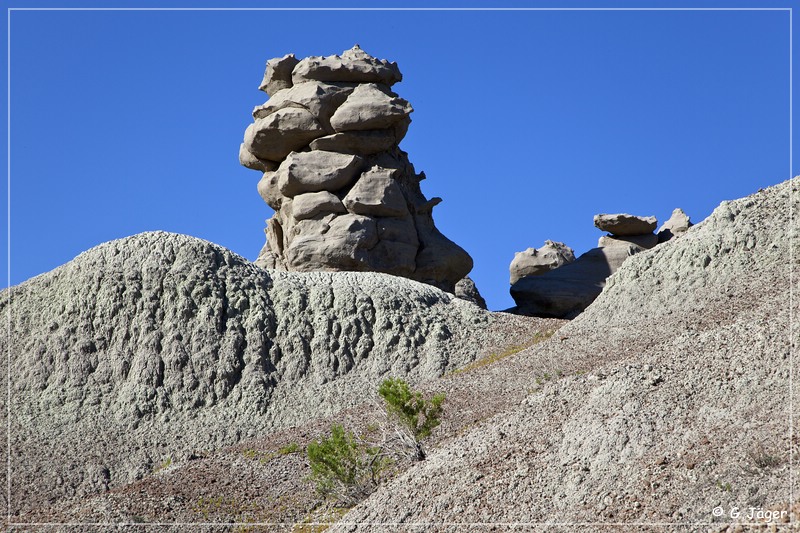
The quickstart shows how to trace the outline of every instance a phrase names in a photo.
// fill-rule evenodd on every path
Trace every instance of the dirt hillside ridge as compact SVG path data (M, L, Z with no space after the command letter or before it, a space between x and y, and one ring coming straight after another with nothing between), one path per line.
M0 353L11 353L11 393L12 513L22 513L56 499L94 494L149 475L163 464L353 406L387 374L417 382L438 376L477 357L491 314L428 285L379 273L271 273L217 245L187 236L154 231L103 244L62 266L1 293L0 314L11 304L11 339L0 338Z
M797 250L797 222L799 177L744 198L721 204L706 221L690 229L684 237L629 258L586 312L558 331L561 342L546 344L552 359L565 360L564 377L538 386L519 406L486 420L387 484L345 516L331 531L395 530L410 531L462 531L474 524L528 524L537 531L576 531L575 523L591 523L579 530L598 530L598 523L639 524L643 530L655 530L645 524L669 524L670 530L705 531L730 521L733 509L766 508L784 503L789 493L790 448L797 458L798 440L788 440L790 351L796 350L798 338L790 338L790 278L797 288ZM588 373L571 373L572 360L594 353L595 367Z

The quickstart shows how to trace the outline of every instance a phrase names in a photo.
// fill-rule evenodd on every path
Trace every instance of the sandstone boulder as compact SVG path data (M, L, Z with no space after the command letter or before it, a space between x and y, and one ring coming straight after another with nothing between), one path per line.
M473 280L468 276L456 283L455 290L455 296L466 301L468 301L476 305L482 309L487 309L486 303Z
M688 215L680 208L676 208L672 213L671 217L659 228L657 235L659 244L660 243L682 235L693 225Z
M288 107L276 111L264 118L257 119L246 129L244 143L246 150L258 158L273 161L281 161L291 152L303 148L315 138L325 136L326 132L317 119L306 108Z
M341 200L331 192L324 191L300 194L294 197L292 204L292 216L297 220L302 220L315 217L319 214L343 214L347 211Z
M405 199L399 186L393 177L396 173L396 170L374 167L362 175L342 201L350 212L363 215L387 217L401 217L409 213Z
M292 86L292 71L299 61L295 58L294 54L289 54L281 58L275 58L268 61L267 60L265 74L259 89L265 92L270 96L276 94L279 90L287 88Z
M330 265L345 266L346 270L369 271L368 250L376 245L378 241L377 231L374 219L358 215L347 214L339 216L330 215L320 220L299 220L295 226L297 234L286 249L287 266L294 271L318 271L333 270Z
M396 63L377 59L365 52L356 44L352 49L346 51L340 56L314 56L301 60L294 68L292 72L292 79L295 84L307 80L314 80L330 82L382 83L389 86L402 80L402 76Z
M517 252L509 267L510 273L510 282L512 285L525 276L531 276L540 275L548 271L562 266L575 260L574 251L563 243L549 240L546 240L544 245L540 249L533 248L529 248L522 252Z
M248 151L243 142L240 146L239 155L239 161L241 165L253 170L258 170L262 172L274 170L279 166L277 162L260 159Z
M361 164L361 160L358 156L321 151L297 152L289 154L277 170L278 178L277 184L281 194L290 197L306 192L314 192L326 190L330 192L339 190L348 185L355 179Z
M397 123L406 119L413 109L407 101L398 97L387 88L376 84L363 84L357 86L346 100L336 111L330 119L331 127L337 132L356 130L369 130L391 128Z
M291 107L308 110L326 131L333 133L330 123L330 118L336 110L347 98L353 91L353 86L340 86L328 84L321 82L312 81L298 84L289 88L283 89L274 94L265 104L255 107L252 114L255 119L265 118L279 110Z
M654 216L646 217L642 217L625 214L599 214L594 216L594 225L601 230L606 231L614 235L637 235L651 233L655 230L657 224L657 220Z

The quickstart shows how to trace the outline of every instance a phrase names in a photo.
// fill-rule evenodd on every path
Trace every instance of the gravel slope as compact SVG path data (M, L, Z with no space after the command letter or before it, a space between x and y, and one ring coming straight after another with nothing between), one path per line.
M799 177L748 197L721 204L707 220L690 229L686 236L630 258L611 279L603 293L587 311L557 333L562 341L545 345L551 359L563 361L566 377L537 386L522 403L480 424L389 483L345 516L331 531L443 530L463 531L492 524L500 531L520 522L537 531L599 531L601 524L616 524L621 529L705 531L730 520L732 509L766 508L786 502L789 492L790 448L797 458L798 438L791 442L788 421L791 353L797 349L797 328L790 329L790 309L797 318L797 296L789 307L790 280L797 292L797 223ZM591 353L594 363L590 373L570 372L576 360L583 360ZM711 511L719 506L725 515L716 518ZM797 379L791 385L797 399Z

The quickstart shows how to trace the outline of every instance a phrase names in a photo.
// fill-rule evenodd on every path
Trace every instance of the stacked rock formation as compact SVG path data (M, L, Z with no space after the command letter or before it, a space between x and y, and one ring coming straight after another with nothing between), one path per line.
M405 152L398 147L410 124L411 105L389 88L403 78L396 64L372 57L357 46L339 56L314 57L298 60L292 55L269 60L261 87L271 98L252 112L255 122L248 127L240 151L240 162L246 167L264 172L257 191L275 212L266 227L267 241L256 263L265 268L293 271L375 271L406 277L453 292L456 283L469 273L473 261L465 251L441 234L434 225L432 210L442 199L426 199L418 184L426 175L416 173Z
M611 234L600 238L597 247L590 250L571 262L537 275L526 275L513 282L513 268L511 294L517 305L518 313L538 316L571 318L583 311L601 293L607 278L617 270L628 257L658 244L658 236L653 233L657 224L656 217L641 217L625 214L599 214L594 217L594 226Z

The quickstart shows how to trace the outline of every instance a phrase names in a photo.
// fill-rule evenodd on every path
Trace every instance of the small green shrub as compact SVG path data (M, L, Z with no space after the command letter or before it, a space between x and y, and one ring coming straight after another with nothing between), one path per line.
M420 441L429 436L434 428L441 424L442 405L445 399L444 394L436 394L427 401L420 392L411 391L407 383L400 379L387 379L381 385L378 392L384 401L387 412L395 417L408 433L404 440L414 451L412 458L416 460L422 460L426 457Z
M353 433L345 430L341 425L332 425L330 437L309 443L307 451L311 472L311 479L315 482L320 493L326 496L334 496L346 504L352 505L373 491L379 483L381 474L391 463L390 459L384 455L380 447L368 445L359 441Z

